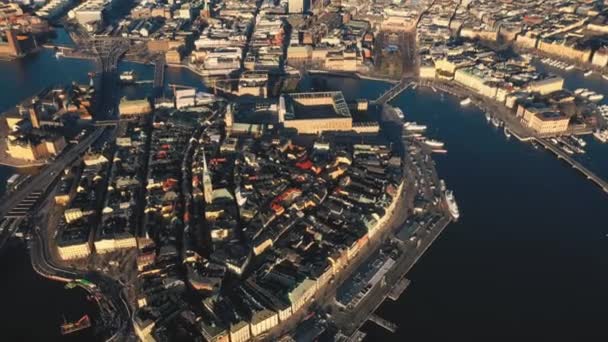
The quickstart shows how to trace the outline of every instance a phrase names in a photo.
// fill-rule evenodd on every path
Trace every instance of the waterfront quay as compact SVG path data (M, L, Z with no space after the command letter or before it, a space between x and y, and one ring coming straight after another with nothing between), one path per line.
M412 138L403 138L404 160L404 171L408 176L408 185L404 190L404 202L394 211L398 218L390 225L386 227L386 235L382 236L372 254L362 257L363 261L355 266L352 271L347 272L347 277L339 287L328 311L331 312L331 320L344 336L358 337L360 327L369 319L394 332L395 326L374 315L374 311L388 298L395 301L409 283L405 276L445 228L452 220L445 207L439 179L428 148ZM385 105L384 111L386 119L402 124L391 106ZM369 279L359 273L363 268L374 278ZM380 258L379 253L386 249L391 255ZM384 270L373 270L378 267L388 268ZM369 281L369 285L364 285Z

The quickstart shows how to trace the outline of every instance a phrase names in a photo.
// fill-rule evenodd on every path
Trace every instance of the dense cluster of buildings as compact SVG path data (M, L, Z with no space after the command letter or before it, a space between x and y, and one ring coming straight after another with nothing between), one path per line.
M100 207L102 203L110 164L109 151L105 149L92 149L85 156L81 164L69 170L61 178L58 191L55 196L55 203L64 208L63 216L59 219L56 235L56 245L59 256L62 260L71 261L86 258L94 251L94 235L100 219Z
M288 138L270 134L254 140L247 136L224 136L220 126L211 125L199 138L192 164L192 198L193 216L186 220L186 230L192 238L207 247L199 254L194 244L186 244L187 283L203 296L202 317L195 326L207 340L246 341L267 332L304 308L332 277L347 264L381 227L385 216L391 211L402 188L401 160L385 146L369 145L333 146L329 143L319 142L308 148L296 144ZM242 278L247 268L253 271L234 288L226 288L221 285L230 278L227 274Z
M90 112L92 96L92 87L85 85L72 84L66 87L53 87L46 89L34 97L18 105L4 114L7 132L5 132L5 152L11 159L27 161L43 161L60 153L66 145L64 122L79 119L87 120L91 118Z
M38 16L25 12L18 3L0 3L0 58L16 58L24 56L38 48L38 41L43 39L40 37L49 33L51 29L48 23L43 19Z

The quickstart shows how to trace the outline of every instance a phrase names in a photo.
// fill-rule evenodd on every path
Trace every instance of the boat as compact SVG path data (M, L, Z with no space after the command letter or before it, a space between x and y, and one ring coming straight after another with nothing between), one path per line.
M61 335L65 335L85 329L90 327L91 323L90 319L88 315L83 315L78 321L74 322L65 322L65 323L61 325Z
M491 118L490 114L486 112L485 115L485 119L486 117L487 122L490 122Z
M572 154L576 153L574 151L567 146L563 145L562 147L561 145L562 150L568 154L572 155Z
M433 149L432 152L435 153L439 153L444 154L448 152L446 149Z
M584 92L589 90L585 88L576 88L578 89L574 90L574 94L576 95L580 95Z
M440 141L431 139L428 139L423 142L428 146L432 148L442 148L444 145L444 143Z
M608 130L604 130L600 131L601 130L595 130L593 134L594 137L601 142L604 143L608 142Z
M565 67L566 72L567 71L570 71L574 69L575 67L575 66L571 64Z
M399 108L396 107L394 108L395 112L399 118L399 119L403 120L404 119L404 115L403 111Z
M63 51L57 51L55 54L56 59L60 59L59 58L64 56L64 55Z
M582 147L584 147L588 144L583 140L585 139L579 138L581 137L572 136L572 139Z
M602 76L603 79L608 80L608 75L604 74Z
M493 125L498 128L499 127L502 125L502 122L498 119L496 117L492 117L491 120L492 125Z
M467 98L464 99L460 101L460 105L463 106L469 106L467 105L471 104L471 99L467 97Z
M600 94L593 94L588 97L589 100L593 102L598 102L604 99L604 95Z
M535 141L532 140L531 142L531 146L532 145L534 149L539 149L540 145Z
M590 90L587 90L580 94L583 97L587 98L595 94L596 94L596 93Z
M507 139L509 139L512 135L510 131L509 131L507 127L504 128L504 133Z
M405 122L403 126L406 131L413 132L420 132L426 130L427 126L425 125L420 125L415 122Z
M454 220L458 220L460 216L460 214L459 209L454 196L453 191L449 190L445 190L445 200L449 211Z
M591 70L589 70L585 72L584 75L586 77L588 77L592 75L593 73L593 71Z
M126 71L120 74L119 79L121 83L126 84L133 84L136 80L136 75L134 71L132 70L128 71Z

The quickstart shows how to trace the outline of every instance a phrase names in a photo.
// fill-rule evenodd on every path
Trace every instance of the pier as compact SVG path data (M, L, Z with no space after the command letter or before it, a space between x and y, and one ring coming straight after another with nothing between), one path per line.
M608 193L608 183L604 180L575 160L569 155L565 152L560 149L556 146L545 139L539 138L534 139L544 147L554 153L558 158L563 160L569 164L575 169L582 173L586 178L590 180L600 187L604 192Z
M407 288L410 284L411 282L410 280L406 278L402 278L391 290L388 295L388 298L394 301L396 301Z
M374 313L369 316L368 320L389 331L394 334L398 328L398 326L394 323L387 320L381 317Z

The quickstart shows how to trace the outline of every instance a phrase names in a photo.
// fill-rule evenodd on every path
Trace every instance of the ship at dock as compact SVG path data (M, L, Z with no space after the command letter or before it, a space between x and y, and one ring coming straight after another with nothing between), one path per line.
M132 84L136 82L136 73L132 70L128 71L126 71L120 74L119 79L121 84Z
M407 122L403 124L404 129L409 132L422 132L426 130L427 128L427 126L418 124L415 122Z
M61 325L60 330L61 328L61 334L64 335L70 334L75 332L83 330L87 328L91 327L91 323L90 319L88 315L83 315L78 321L74 322L65 322L65 323Z
M451 216L454 220L458 220L460 216L460 214L458 206L456 202L455 197L452 190L445 190L445 201Z
M470 105L472 101L471 100L471 99L467 97L468 98L465 98L460 101L460 105L462 106L466 106Z

